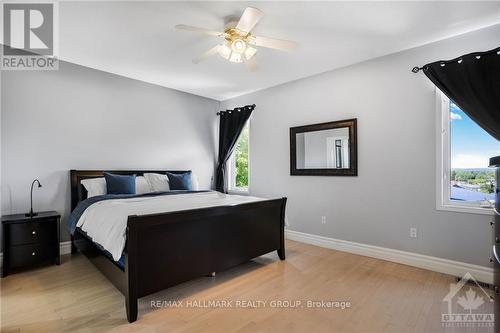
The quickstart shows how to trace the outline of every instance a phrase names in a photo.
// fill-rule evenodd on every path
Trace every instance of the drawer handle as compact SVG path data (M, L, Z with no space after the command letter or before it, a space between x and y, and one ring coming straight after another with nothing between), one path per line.
M35 256L36 254L36 252L32 252L32 254L30 255Z
M34 236L36 233L36 231L33 230L32 233Z

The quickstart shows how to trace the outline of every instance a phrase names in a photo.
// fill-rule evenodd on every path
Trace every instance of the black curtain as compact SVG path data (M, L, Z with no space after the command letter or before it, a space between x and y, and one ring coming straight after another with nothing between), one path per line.
M439 61L428 64L422 68L426 76L449 98L463 111L480 126L495 138L500 141L500 47L493 50L485 52L468 54L452 60L446 61Z
M219 132L219 140L218 163L216 170L216 190L224 193L226 192L225 185L225 175L226 163L234 149L236 143L247 121L250 117L256 105L247 105L247 106L219 112L220 119Z

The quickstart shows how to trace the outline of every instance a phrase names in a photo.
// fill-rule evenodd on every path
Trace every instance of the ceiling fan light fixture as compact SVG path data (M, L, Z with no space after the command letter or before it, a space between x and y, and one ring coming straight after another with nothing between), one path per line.
M219 55L225 59L229 59L232 52L231 48L226 44L220 46L218 53L219 51Z
M257 51L257 49L249 46L247 46L246 51L245 49L244 55L247 60L251 59L256 53Z
M245 41L241 39L236 39L232 42L231 47L233 51L238 53L242 53L245 51L246 47L247 46Z
M241 63L242 61L242 56L241 54L236 52L232 52L230 56L229 61L237 63Z

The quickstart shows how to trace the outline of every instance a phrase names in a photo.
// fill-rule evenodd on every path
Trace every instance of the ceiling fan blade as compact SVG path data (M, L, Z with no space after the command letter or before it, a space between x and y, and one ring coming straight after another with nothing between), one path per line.
M291 41L265 37L259 36L254 36L249 42L254 45L269 48L286 51L293 51L297 49L299 45L295 42Z
M223 32L219 32L203 28L196 27L187 25L179 24L181 25L176 25L175 28L179 30L183 30L187 31L200 33L208 35L219 36L223 36L224 33Z
M216 46L210 49L199 56L193 59L192 62L195 64L197 64L202 61L218 53L220 46L221 45L216 45Z
M260 20L264 15L264 13L260 10L256 8L252 7L247 7L244 11L236 27L238 30L249 33Z
M247 69L251 71L252 72L256 72L258 69L258 65L256 61L256 57L254 56L253 55L250 59L246 59L246 57L243 57L245 65L246 65Z

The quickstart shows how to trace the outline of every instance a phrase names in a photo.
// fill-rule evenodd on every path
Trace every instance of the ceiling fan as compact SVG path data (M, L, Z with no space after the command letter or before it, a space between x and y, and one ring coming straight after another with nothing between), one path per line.
M255 55L257 51L256 47L263 47L286 51L294 51L298 46L296 42L252 35L251 31L264 15L262 11L256 8L251 7L247 7L239 20L231 20L226 24L223 32L216 31L187 25L176 25L177 29L205 34L219 37L223 39L222 43L215 46L192 60L196 64L214 55L218 54L225 59L232 62L239 63L244 62L250 71L257 71L257 65Z

